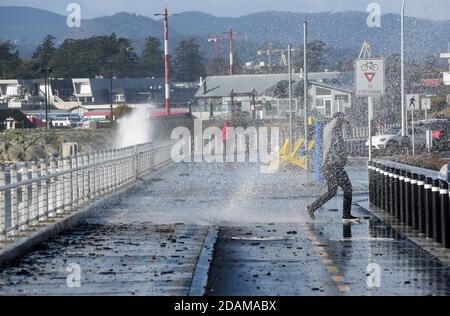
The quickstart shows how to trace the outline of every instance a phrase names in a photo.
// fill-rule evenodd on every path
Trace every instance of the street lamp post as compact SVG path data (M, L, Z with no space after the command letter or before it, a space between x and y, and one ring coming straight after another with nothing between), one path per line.
M308 77L307 60L308 54L307 56L308 34L308 25L306 21L304 23L304 47L303 64L304 62L303 69L304 96L303 100L304 104L304 114L303 112L304 120L304 129L305 137L304 135L305 145L305 153L309 152L308 151L308 108L307 110L308 102Z
M289 106L289 129L290 145L291 153L293 150L293 144L294 142L293 137L292 116L292 105L293 101L292 94L292 80L291 51L291 44L288 44L288 73L289 71L288 80L288 86Z
M401 21L401 112L402 110L401 117L402 135L404 138L407 134L406 133L407 129L406 118L405 95L405 82L404 51L404 20L405 10L406 0L402 0Z
M113 61L111 61L110 64L110 122L112 128L113 122Z
M164 12L165 13L159 14L153 14L156 16L163 16L164 18L164 45L165 65L165 107L166 115L170 116L170 92L169 69L169 34L168 19L169 15L167 7L165 7ZM173 14L176 15L178 14Z
M229 59L230 57L229 64L229 73L231 77L233 75L234 67L234 63L233 40L233 31L234 30L230 29L229 34L229 46L230 54Z
M48 114L49 110L48 103L48 92L49 74L53 73L51 68L42 68L40 72L44 74L44 79L45 107L45 113L46 125L46 129L49 129L50 125L49 124Z

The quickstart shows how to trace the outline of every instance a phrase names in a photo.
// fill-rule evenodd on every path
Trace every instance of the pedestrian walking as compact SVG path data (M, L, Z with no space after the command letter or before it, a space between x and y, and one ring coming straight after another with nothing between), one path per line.
M337 195L338 188L341 187L344 193L343 212L343 219L344 223L358 222L359 218L352 216L351 212L352 202L352 184L344 168L347 163L347 155L345 149L345 144L343 134L343 128L348 123L345 116L341 111L334 114L331 122L325 126L323 134L323 159L321 169L329 190L306 209L310 218L315 219L315 212L325 204Z

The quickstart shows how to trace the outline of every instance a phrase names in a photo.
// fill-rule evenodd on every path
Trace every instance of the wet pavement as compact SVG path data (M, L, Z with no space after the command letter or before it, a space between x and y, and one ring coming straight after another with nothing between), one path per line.
M209 280L207 295L249 295L253 296L278 295L304 295L308 296L343 295L391 296L406 295L422 296L450 294L450 269L407 240L402 239L380 221L375 219L364 219L360 225L343 225L335 211L323 210L320 222L295 225L262 225L255 227L245 227L223 228L220 232ZM354 213L360 216L371 216L364 210L355 208Z
M396 235L384 224L356 204L367 199L367 179L366 168L363 161L353 161L349 171L354 187L354 213L366 217L360 225L344 226L340 220L342 200L341 194L319 212L315 223L311 223L304 211L305 207L326 189L324 185L313 180L312 176L297 170L284 170L276 174L261 174L258 165L206 164L197 163L178 165L162 172L95 212L78 226L48 241L16 261L0 269L0 295L92 295L186 295L189 291L193 273L209 227L220 226L219 237L210 272L207 295L450 295L450 270L420 248ZM81 269L81 287L69 287L67 281L73 271L67 268L76 263ZM370 272L378 267L381 273L376 275Z
M75 228L47 242L22 258L14 262L0 272L0 294L5 295L187 295L195 266L206 232L204 228L180 225L125 224L119 225L99 225L83 223ZM74 263L81 269L79 288L74 281Z

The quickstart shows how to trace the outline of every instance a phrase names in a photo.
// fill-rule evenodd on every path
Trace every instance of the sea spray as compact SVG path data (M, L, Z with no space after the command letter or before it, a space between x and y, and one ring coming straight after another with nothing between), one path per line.
M139 105L128 114L119 120L118 124L118 128L115 141L115 147L119 148L122 147L126 147L149 142L152 141L152 130L150 118L150 110L155 107L150 105L147 104L143 105Z

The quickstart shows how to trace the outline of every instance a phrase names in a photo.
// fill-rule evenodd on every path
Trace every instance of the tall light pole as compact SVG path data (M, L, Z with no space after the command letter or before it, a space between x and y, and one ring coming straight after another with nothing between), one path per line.
M289 71L288 80L288 85L289 105L289 129L290 141L290 145L291 153L293 150L293 145L294 141L293 138L292 117L292 102L293 104L292 95L292 78L291 57L291 44L288 44L288 73Z
M229 48L230 52L229 71L230 76L234 75L233 74L234 62L234 58L233 53L234 55L233 48L233 31L234 30L230 29L229 34Z
M169 16L167 7L165 7L164 12L163 14L155 14L155 16L164 16L164 44L165 66L165 111L167 116L171 115L170 114L170 92L169 69L169 33L168 18ZM178 14L173 14L176 15Z
M305 153L307 153L308 149L308 119L307 115L308 95L308 78L307 59L307 55L308 33L308 26L307 22L304 22L304 46L303 63L304 61L303 69L304 67L303 73L304 79L303 77L304 85L304 99L303 97L304 105L304 129L305 137L304 135L305 143Z
M53 73L51 68L42 68L40 72L44 74L44 78L45 102L45 113L46 125L46 129L49 129L50 127L48 116L49 109L48 98L48 92L49 78L49 74Z
M405 99L405 82L404 51L404 20L405 10L406 0L402 0L401 21L401 112L402 110L401 117L402 135L404 138L407 134L406 112Z
M110 120L111 128L113 125L113 62L111 59L110 64Z

